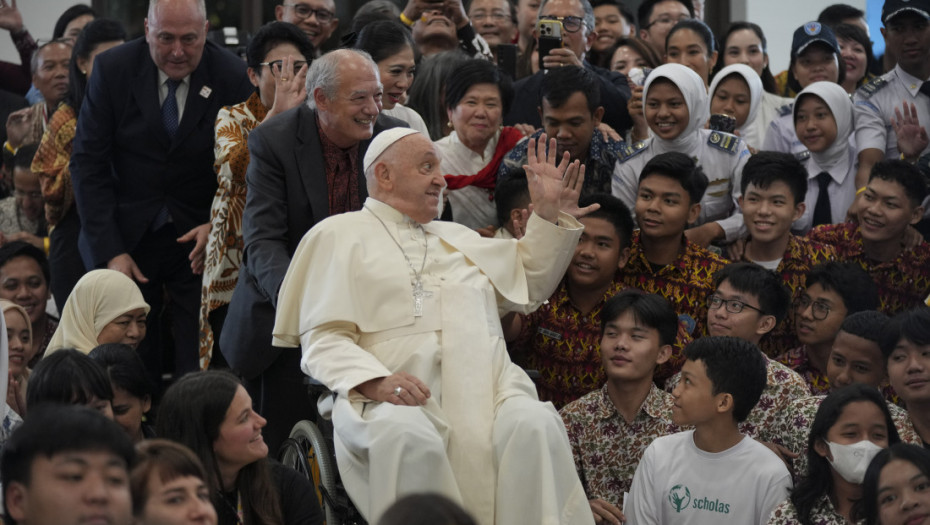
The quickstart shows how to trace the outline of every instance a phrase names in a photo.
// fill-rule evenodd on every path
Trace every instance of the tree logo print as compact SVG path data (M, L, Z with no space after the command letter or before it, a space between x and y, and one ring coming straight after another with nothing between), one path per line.
M675 510L680 513L683 509L687 508L691 500L690 490L686 486L680 485L676 485L669 491L668 500Z

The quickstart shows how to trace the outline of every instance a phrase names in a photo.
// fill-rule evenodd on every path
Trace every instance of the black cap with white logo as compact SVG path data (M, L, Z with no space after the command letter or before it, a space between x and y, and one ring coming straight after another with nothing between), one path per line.
M883 6L881 16L882 23L887 25L888 20L900 14L907 13L913 13L926 19L930 19L930 0L886 0Z

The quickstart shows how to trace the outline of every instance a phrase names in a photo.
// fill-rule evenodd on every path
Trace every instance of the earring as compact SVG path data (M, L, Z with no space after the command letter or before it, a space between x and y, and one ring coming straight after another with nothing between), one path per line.
M448 121L447 125L450 130L455 128L454 127L452 120Z

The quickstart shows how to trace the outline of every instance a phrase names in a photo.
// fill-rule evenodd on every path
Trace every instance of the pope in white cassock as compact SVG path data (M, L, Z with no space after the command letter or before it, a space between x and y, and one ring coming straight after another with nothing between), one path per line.
M274 333L276 346L303 347L302 370L338 394L332 409L338 468L351 499L371 524L401 495L436 491L462 504L483 525L591 524L595 522L575 469L563 422L550 403L539 403L532 380L508 358L499 317L509 311L530 312L550 296L568 266L583 228L569 213L584 213L576 207L584 170L564 157L556 167L554 139L546 155L545 134L526 168L534 211L527 220L525 236L521 240L487 239L456 223L433 221L440 213L444 184L438 151L427 137L409 128L396 128L382 132L372 142L363 161L369 194L362 210L331 217L317 224L301 241L281 287Z

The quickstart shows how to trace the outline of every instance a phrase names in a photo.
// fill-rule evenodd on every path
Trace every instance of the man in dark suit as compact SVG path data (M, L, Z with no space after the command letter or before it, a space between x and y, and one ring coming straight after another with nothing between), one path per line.
M318 222L331 215L360 209L368 194L361 162L372 137L384 129L406 124L380 114L382 89L377 67L368 55L351 48L331 52L314 61L307 75L307 103L276 116L253 130L249 137L250 163L246 174L247 196L243 219L244 252L239 278L221 334L220 348L231 367L244 378L257 409L269 422L262 433L271 450L276 450L295 422L313 413L314 404L309 398L300 367L301 350L273 347L271 343L278 293L292 256L304 234ZM334 254L333 263L338 265L338 255Z
M198 317L204 248L209 228L209 209L218 183L213 166L214 123L220 107L244 101L253 91L243 61L205 39L208 28L203 0L161 0L151 5L145 23L145 36L98 55L78 122L71 165L76 202L83 223L78 245L87 268L113 268L135 279L151 307L148 335L139 350L153 378L173 370L177 375L198 369ZM173 343L162 342L161 313L171 316ZM174 347L174 366L163 362L162 350ZM169 307L162 312L167 292Z

